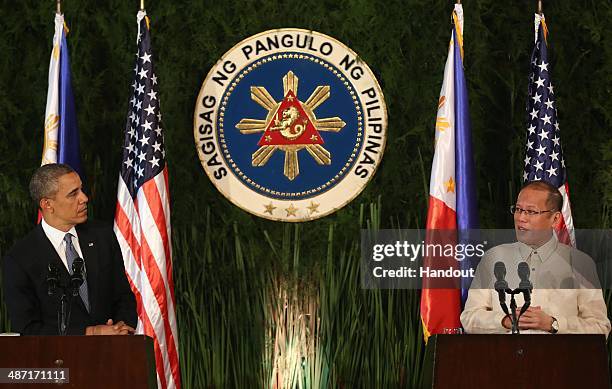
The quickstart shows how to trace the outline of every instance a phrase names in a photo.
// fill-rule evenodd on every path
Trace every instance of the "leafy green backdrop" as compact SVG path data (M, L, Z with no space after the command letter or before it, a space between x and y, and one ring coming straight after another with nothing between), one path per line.
M416 291L361 291L357 269L359 228L369 226L415 228L424 226L436 109L451 27L452 2L407 0L193 1L148 0L155 60L160 86L170 178L178 313L184 386L244 387L249 384L310 387L401 386L418 386L422 356ZM368 187L354 202L332 216L298 227L256 218L231 205L213 187L199 165L193 141L192 120L196 96L208 70L220 56L245 37L268 29L286 27L312 29L340 39L365 59L380 81L389 111L388 139L382 166ZM506 204L511 204L520 185L525 131L525 102L529 57L532 49L534 1L503 2L486 0L464 2L465 71L468 82L477 175L481 226L501 228L512 225ZM612 104L610 97L612 90L612 2L559 0L544 4L550 34L549 49L576 227L609 228L612 223ZM91 196L91 217L112 221L122 138L133 64L138 0L65 0L63 8L70 31L68 38L84 165ZM35 211L27 196L27 181L40 162L49 57L53 32L54 0L0 1L0 255L33 225ZM295 338L303 340L302 361L284 361L294 368L279 381L277 355L270 344L288 326L287 306L296 310L295 321L305 320L298 313L308 311L309 322ZM0 308L0 330L7 328L5 313Z

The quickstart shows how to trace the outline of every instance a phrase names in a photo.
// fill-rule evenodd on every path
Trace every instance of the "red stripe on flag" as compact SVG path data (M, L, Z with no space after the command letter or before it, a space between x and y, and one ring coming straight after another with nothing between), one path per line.
M175 302L174 293L174 286L172 281L172 274L171 251L168 234L169 232L169 223L166 222L170 220L169 210L169 208L165 205L170 203L167 197L167 166L163 171L162 180L158 181L159 175L152 180L143 185L142 189L149 205L156 205L156 207L150 207L157 228L161 236L166 260L166 276L170 289L172 301ZM160 189L164 194L167 200L163 202L160 193ZM159 189L158 185L164 186Z
M163 357L163 353L159 345L159 340L157 334L154 330L149 317L144 306L142 295L133 280L132 275L126 270L126 274L127 278L136 300L138 316L143 327L143 333L153 338L156 363L157 367L162 367L162 374L159 374L159 368L158 369L158 376L160 380L160 384L162 388L166 388L167 384L165 374L163 371L164 362ZM137 241L130 226L131 225L127 224L128 229L121 231L121 236L127 244L128 240ZM124 253L126 260L136 262L131 251ZM125 205L129 207L129 203ZM119 230L119 226L115 223Z
M154 295L162 315L163 327L166 338L166 346L168 350L171 362L173 359L178 360L177 352L174 346L173 334L170 325L168 317L168 308L165 293L165 288L161 273L155 261L145 237L142 237L143 258L143 267L148 278L154 293ZM173 367L173 375L175 373Z
M570 237L569 232L565 223L565 220L563 215L561 215L560 220L560 221L556 227L555 225L555 230L557 235L558 241L562 243L570 246L572 245Z
M149 318L142 304L142 296L139 291L136 287L130 275L126 272L129 283L131 288L134 293L136 299L137 305L137 312L140 319L143 325L145 334L152 337L154 341L154 351L156 363L156 366L163 366L163 355L158 342L157 336L156 336ZM162 388L166 388L167 384L165 374L158 374L160 384ZM153 334L152 336L149 334Z
M421 295L421 318L426 332L425 336L426 340L429 335L443 333L444 328L457 328L461 327L460 318L460 312L461 302L459 289L439 289L423 288ZM430 196L427 221L427 230L452 230L456 229L456 212L440 199ZM427 284L425 279L423 285Z
M426 227L428 229L448 230L452 229L456 229L456 212L440 199L430 196L429 199L429 204Z
M572 241L573 229L573 222L572 225L568 226L567 220L571 221L571 210L569 196L569 186L567 182L559 189L562 196L564 205L561 211L561 219L559 224L555 226L555 230L557 237L560 242L570 246L574 245Z
M461 327L460 318L460 289L423 289L421 296L421 316L429 335L438 334L443 333L445 328L457 328Z
M168 386L166 379L166 375L164 371L164 353L160 346L159 338L152 324L144 304L144 300L140 291L134 282L132 276L126 271L127 278L135 298L136 298L136 307L138 315L143 327L143 332L144 334L153 338L153 342L155 354L155 358L159 380L162 388L167 388ZM136 262L131 252L128 251L124 254L127 258L127 260ZM130 235L135 240L132 230L128 228L127 232L122 232L122 234ZM158 306L156 310L160 310Z
M140 245L132 231L132 226L125 212L124 211L121 203L117 202L115 214L115 222L119 230L128 244L133 255L138 268L142 268L142 264L140 258L140 254L141 250Z
M125 269L125 273L129 282L131 289L135 296L136 300L138 317L143 309L143 304L142 297L134 282L133 283L134 276L137 276L137 274L131 274L127 268L128 264L126 262L136 261L130 258L134 256L129 253L123 253ZM116 221L115 222L115 232L117 235L117 231L121 234L121 238L123 238L127 243L126 235L131 235L131 232L120 231ZM121 247L123 242L119 241Z
M166 286L162 274L155 257L147 240L146 227L152 227L154 226L146 222L150 221L148 214L144 216L140 213L141 219L141 241L143 268L151 285L157 302L162 314L163 324L166 339L166 345L169 355L172 374L177 383L179 378L178 363L178 353L175 345L174 334L170 325L168 303L166 297ZM155 226L158 231L163 229L161 227L162 222L159 218L163 219L164 232L165 230L165 221L161 207L161 203L155 201L160 199L154 179L144 183L141 188L151 212ZM165 262L165 267L172 266L168 258L162 258ZM153 198L153 203L147 196L147 194ZM169 244L166 237L165 245Z
M158 338L154 335L153 337L154 343L154 349L156 362L156 366L158 366L157 375L160 382L160 386L164 389L168 387L165 374L163 370L163 354L159 344ZM141 317L147 319L142 321L144 329L145 334L154 334L153 326L149 320L148 316L144 313ZM161 368L161 373L159 372Z
M173 267L168 265L167 270L167 277L170 290L172 298L173 306L176 306L176 302L174 289L173 274ZM168 167L166 166L163 171L164 185L166 199L166 203L169 210L170 199L170 195L168 190L169 186L168 177ZM168 245L169 252L166 254L168 258L172 258L172 249L171 245ZM167 230L168 230L167 234L170 235L170 226L168 223ZM169 221L169 214L168 219Z
M166 259L170 258L166 220L166 216L165 216L161 198L154 179L143 184L142 189L150 209L156 227L161 236L163 246Z

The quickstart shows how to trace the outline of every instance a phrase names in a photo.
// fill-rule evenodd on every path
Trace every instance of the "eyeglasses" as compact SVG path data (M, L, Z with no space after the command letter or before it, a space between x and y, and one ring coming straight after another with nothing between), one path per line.
M541 211L537 210L529 210L523 209L515 205L511 205L513 206L510 206L510 213L514 215L515 214L524 214L528 216L534 216L549 212L553 212L557 211L553 209Z

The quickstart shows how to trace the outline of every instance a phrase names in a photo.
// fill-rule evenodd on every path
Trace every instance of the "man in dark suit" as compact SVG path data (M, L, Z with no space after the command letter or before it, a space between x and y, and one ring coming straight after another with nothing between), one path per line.
M11 249L4 259L3 280L5 300L13 331L26 335L58 335L58 294L49 297L47 279L49 264L58 270L59 282L64 285L69 282L75 260L82 258L84 262L84 282L79 289L79 295L72 298L70 321L67 333L74 335L112 335L133 333L137 318L134 297L126 277L120 248L112 229L87 221L87 208L88 198L82 190L82 183L78 174L66 164L48 164L37 169L30 182L30 193L42 213L42 222Z

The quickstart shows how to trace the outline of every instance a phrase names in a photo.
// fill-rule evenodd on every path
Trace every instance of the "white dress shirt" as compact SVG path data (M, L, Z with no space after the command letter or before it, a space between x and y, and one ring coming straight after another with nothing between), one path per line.
M609 335L611 327L602 291L599 287L594 263L589 257L570 247L558 242L557 238L553 236L548 242L536 249L519 242L497 246L485 253L476 271L461 318L461 322L467 333L505 333L511 331L501 325L505 314L500 306L498 294L493 288L495 280L494 273L494 262L501 261L505 263L507 272L506 279L511 290L517 287L520 281L516 270L519 262L526 261L529 266L534 289L531 295L531 306L540 306L544 312L557 319L559 326L558 333L588 333ZM523 297L521 293L515 298L519 309L523 304ZM530 333L547 333L539 330L520 331ZM511 296L506 296L509 310Z
M45 234L50 241L60 258L69 273L71 273L72 269L69 270L66 257L66 244L64 240L66 233L70 233L72 236L72 242L75 249L79 256L83 258L82 252L80 248L78 235L74 226L67 232L62 231L55 228L51 226L42 218L41 225Z

